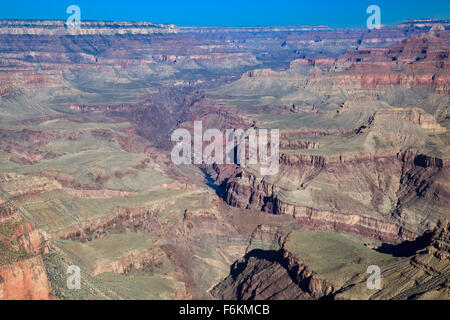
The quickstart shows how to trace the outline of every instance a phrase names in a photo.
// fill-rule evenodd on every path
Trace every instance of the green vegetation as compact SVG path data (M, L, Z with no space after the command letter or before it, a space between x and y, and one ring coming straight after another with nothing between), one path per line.
M84 221L93 219L108 215L115 214L116 207L133 208L143 207L159 201L174 199L184 195L178 190L157 190L153 191L148 191L125 197L115 197L103 199L93 199L81 198L70 195L61 191L54 191L46 193L34 198L33 201L23 201L22 206L30 216L25 218L35 221L40 227L47 231L62 229Z
M183 283L175 280L153 276L141 271L137 271L127 275L111 273L104 273L97 276L96 279L108 285L114 292L123 297L123 299L146 300L163 300L168 299L181 287L185 285Z
M327 231L314 231L301 230L290 233L285 245L286 250L293 254L318 274L319 278L324 279L341 286L353 276L360 273L364 273L369 265L379 265L396 260L391 255L380 253L363 245L363 244L351 238L350 236Z
M158 276L147 270L133 270L127 274L103 273L94 277L81 266L81 290L69 290L66 283L67 279L66 271L68 266L79 263L79 259L59 252L52 252L44 256L44 261L46 268L53 295L58 299L77 300L107 300L111 299L122 300L143 299L141 300L162 299L166 299L173 295L178 288L183 284L166 276Z
M77 256L85 269L92 273L99 263L115 261L123 257L127 257L131 254L136 254L146 250L151 250L155 240L150 236L140 233L121 233L119 234L112 234L106 237L87 242L83 242L68 240L54 240L56 245L72 255Z

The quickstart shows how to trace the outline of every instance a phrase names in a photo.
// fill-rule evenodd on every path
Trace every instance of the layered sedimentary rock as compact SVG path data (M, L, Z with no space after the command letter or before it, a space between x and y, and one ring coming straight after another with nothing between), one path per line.
M369 120L367 125L364 129L368 130L376 126L380 133L383 129L383 125L390 119L395 119L398 121L407 121L423 129L428 130L433 133L445 132L446 130L439 125L434 117L430 114L426 113L419 108L394 108L390 109L378 110Z
M51 289L46 274L46 270L41 257L34 257L22 260L6 266L0 266L0 276L1 280L0 289L0 299L5 300L46 300L50 298Z
M14 208L2 206L0 213L3 219L0 223L0 300L34 300L49 299L51 294L50 284L49 284L45 267L41 256L46 253L47 248L39 232L33 224L21 222Z
M448 22L416 21L372 31L323 27L189 28L134 22L82 22L80 30L68 30L62 21L0 21L0 187L4 200L0 201L0 221L7 264L1 264L0 293L1 298L47 298L51 287L53 297L60 299L194 299L208 298L271 299L355 298L349 278L336 278L336 274L364 277L365 266L358 260L372 262L372 249L383 242L380 265L400 251L393 244L413 240L448 214L448 39ZM194 121L202 121L203 129L280 129L280 171L275 177L260 177L257 166L221 165L206 166L176 165L171 160L171 133L179 127L193 133ZM389 264L394 283L383 295L365 294L365 298L409 298L415 295L446 298L440 278L445 277L445 237L433 236L432 253ZM432 269L431 282L410 294L395 283L403 281L398 270L418 274L413 279L419 283L428 262ZM316 243L326 249L335 242L344 245L352 255L317 251L315 256L338 262L324 272L322 262L310 258ZM67 266L79 265L83 278L81 290L67 290ZM298 238L286 234L300 228L323 231ZM297 252L296 248L308 242L309 236L317 241ZM334 238L327 231L342 233L347 236ZM49 238L41 243L39 233ZM357 237L348 243L347 234ZM231 276L225 279L233 263Z
M231 268L232 275L212 289L212 293L216 298L227 300L233 299L244 300L311 300L327 296L333 291L333 287L328 284L324 281L314 276L314 272L307 266L297 260L287 252L267 251L260 251L256 250L247 254L244 258L246 260L236 262Z
M245 74L238 82L241 86L230 85L220 92L236 98L232 101L241 101L242 87L246 86L248 91L258 92L258 103L269 105L262 110L271 110L266 116L254 108L247 108L249 120L255 119L256 127L281 128L280 155L280 170L273 176L261 177L257 166L216 166L217 181L225 186L224 198L228 204L242 208L260 210L271 213L293 215L301 225L314 228L352 233L391 242L409 240L435 226L439 219L448 217L448 145L445 141L448 134L442 114L447 114L448 39L445 29L438 34L433 31L405 39L388 48L357 48L335 59L327 58L297 59L284 71L259 70ZM415 104L407 95L421 91L431 103ZM277 88L278 79L293 81L291 87ZM283 103L294 116L290 115L277 105Z
M434 299L450 299L449 295L448 236L448 223L444 220L433 230L426 233L415 241L401 244L395 252L399 255L411 252L411 257L394 258L388 254L379 253L356 242L333 234L320 234L302 231L296 231L289 235L280 250L253 250L232 266L230 275L211 291L214 296L221 299ZM377 265L382 271L380 288L372 288L367 285L370 279L366 269L370 265ZM307 247L298 241L311 241L304 237L314 238L317 248ZM339 265L339 259L346 255L353 256L343 265ZM316 250L323 250L318 256ZM410 248L406 252L405 247Z
M70 28L65 21L49 20L0 20L0 34L29 35L50 35L55 36L68 34L73 35L126 35L151 34L176 33L179 29L173 25L166 25L147 22L129 22L85 21L80 21L80 28Z
M366 276L360 275L334 295L334 299L423 299L427 300L434 299L450 299L450 290L449 281L450 277L449 258L449 225L447 219L439 222L435 229L427 232L420 238L414 242L403 245L413 254L405 253L408 257L399 259L399 261L380 266L382 271L381 275L382 283L380 290L368 290L363 287L367 284L359 282ZM400 244L399 247L394 250L394 254L401 256L404 250Z
M436 208L441 208L441 213L435 212L435 224L440 217L445 217L448 203L447 186L443 180L448 174L446 160L407 153L389 153L374 155L364 154L331 157L281 154L282 174L274 179L260 177L246 170L239 169L226 180L225 200L231 205L245 208L262 210L270 213L291 215L307 226L345 232L358 233L387 241L406 240L423 231L423 226L420 219L408 217L408 213L401 218L397 217L404 206L418 197L434 204ZM351 192L355 187L362 193L364 189L372 200L365 202L370 209L366 211L351 200L355 199ZM342 194L338 195L318 185L316 181L334 181L338 186L342 184ZM282 178L288 171L291 177L299 177L297 184L287 182ZM351 172L354 178L347 182L338 177ZM368 173L377 175L378 182L366 180ZM332 203L335 210L326 210L327 203L330 208ZM372 210L378 210L379 214L374 214ZM306 193L307 197L301 196Z
M314 73L306 86L320 89L320 84L330 83L334 88L344 87L353 90L369 88L382 88L393 85L409 87L413 86L422 87L435 87L442 92L448 92L449 74L449 45L447 40L430 34L411 37L402 41L391 48L376 49L362 49L350 51L330 64L329 69L335 72L326 74Z

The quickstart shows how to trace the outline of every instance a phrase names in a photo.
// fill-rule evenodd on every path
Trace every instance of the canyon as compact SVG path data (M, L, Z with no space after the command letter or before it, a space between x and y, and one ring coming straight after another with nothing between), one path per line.
M184 27L143 22L83 21L80 30L67 29L64 21L0 20L0 299L307 299L449 299L450 263L449 259L450 179L449 162L450 22L446 20L412 20L375 30L314 27ZM195 121L201 121L204 129L279 129L279 171L274 175L262 175L259 165L220 164L176 165L171 158L171 133L178 128L193 133ZM367 266L376 265L381 268L382 288L374 291L366 288ZM81 290L67 288L67 267L77 265L81 271Z

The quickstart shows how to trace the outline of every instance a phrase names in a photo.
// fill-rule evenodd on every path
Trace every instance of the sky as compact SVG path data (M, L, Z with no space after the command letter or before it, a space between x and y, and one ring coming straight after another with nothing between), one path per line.
M339 1L323 0L221 0L162 0L158 1L114 0L0 0L0 19L58 19L65 20L70 16L66 12L68 5L77 5L81 8L81 20L143 21L148 21L156 23L169 23L181 26L278 26L327 25L331 27L364 27L369 16L366 12L367 7L372 4L380 6L381 11L381 24L388 25L399 23L406 19L419 18L427 18L450 19L450 0L429 0L425 1L411 0L343 0Z

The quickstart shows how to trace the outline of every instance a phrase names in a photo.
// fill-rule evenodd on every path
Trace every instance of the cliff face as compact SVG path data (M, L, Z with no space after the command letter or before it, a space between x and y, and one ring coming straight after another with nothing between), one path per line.
M419 108L392 108L390 109L377 110L374 114L369 120L367 125L364 129L364 131L367 131L375 129L382 134L386 131L383 130L384 124L391 119L395 119L400 122L401 121L408 122L430 133L441 133L446 131L446 129L440 126L440 125L432 115L425 112Z
M406 255L406 257L398 259L398 261L381 265L381 282L382 286L380 290L367 290L365 281L366 275L358 275L334 295L334 299L407 299L430 300L437 299L446 300L450 300L450 288L449 247L450 239L449 234L450 230L448 221L444 219L439 222L435 229L425 232L423 236L414 241L398 245L393 252L397 255Z
M51 291L42 257L47 251L40 234L31 223L22 223L15 212L14 208L7 209L3 206L0 211L4 218L0 225L0 299L5 300L36 300L49 299Z
M42 257L38 256L19 261L19 262L5 266L0 266L0 300L45 300L50 299L50 295L51 291Z
M435 224L440 217L444 216L448 198L446 188L442 179L447 175L446 164L442 159L428 157L424 155L416 155L410 152L402 153L388 153L373 155L363 153L352 155L332 157L282 154L279 161L282 165L280 177L262 178L245 169L239 168L227 179L224 197L228 204L243 208L261 210L271 213L292 215L300 224L314 228L354 233L390 242L394 241L409 240L424 231L420 219L409 217L406 208L415 202L418 198L428 201L438 208L442 208L441 214L436 212ZM350 190L357 190L368 195L372 199L367 203L368 211L352 203ZM333 181L341 191L332 191L320 185L321 189L316 189L319 181ZM288 183L282 178L288 171L291 177L302 177L297 185ZM353 179L345 181L340 177L351 172ZM372 183L362 176L375 175ZM326 203L335 208L334 210L326 210ZM309 202L308 197L312 198L315 203Z
M284 242L286 241L285 230L268 225L259 225L253 232L244 257L235 262L230 269L230 275L214 287L210 292L215 298L229 300L265 300L269 299L280 300L307 300L316 299L332 292L332 288L329 284L315 276L315 272L301 261L297 259L289 252L284 249Z
M286 245L286 240L293 236L289 235L282 238L278 246L274 242L270 249L250 249L243 258L235 262L231 268L230 275L218 284L211 290L211 294L217 299L232 300L234 299L243 300L312 300L328 298L336 291L337 286L317 273L313 268L300 257L288 249ZM261 226L262 233L267 235L269 231L263 226ZM294 234L302 231L293 231Z
M334 62L329 64L330 73L314 73L306 87L319 88L321 83L331 82L334 88L343 87L351 90L357 89L382 88L393 85L398 86L434 87L439 91L444 93L449 91L448 83L450 79L449 44L445 38L439 38L431 33L427 35L414 36L403 40L390 49L364 49L348 52Z
M225 300L311 300L323 297L333 292L333 287L328 284L324 281L314 276L314 272L307 266L295 259L290 253L283 251L269 251L255 250L248 253L243 260L239 261L232 265L231 270L231 275L212 289L211 293L215 298Z
M242 259L233 264L230 275L210 291L216 298L229 300L230 299L248 300L259 299L420 299L450 299L448 280L449 274L448 261L448 223L444 221L435 229L424 234L425 243L419 240L398 245L403 247L407 245L412 250L408 257L396 258L375 251L337 235L323 233L317 236L314 232L295 231L288 236L280 250L252 250ZM372 264L378 265L382 271L381 277L382 287L377 290L368 289L366 283L368 276L365 269ZM338 256L349 254L353 257L344 266L340 264ZM312 237L318 249L305 246L302 241L310 241ZM323 250L319 256L315 250Z
M65 21L49 20L0 20L0 34L21 35L50 35L54 36L71 34L69 35L122 35L157 34L174 33L178 32L178 28L173 25L166 25L147 22L122 22L90 21L81 21L79 29L68 29Z
M98 263L92 273L93 276L106 272L110 272L120 274L127 274L134 270L150 269L154 266L162 266L162 261L161 257L156 255L149 250L136 253L133 253L127 256L121 257L119 260L102 262Z
M74 240L89 241L103 237L116 228L124 228L130 231L143 230L147 230L150 232L158 231L157 224L152 225L151 221L157 222L154 217L155 214L164 208L169 203L161 203L145 207L133 209L129 208L116 208L115 214L110 215L96 219L89 220L75 226L50 232L48 234L50 238L56 238L64 240Z
M427 247L427 253L432 254L437 258L443 261L449 261L450 257L450 225L447 219L438 222L437 226L431 233L429 243Z

